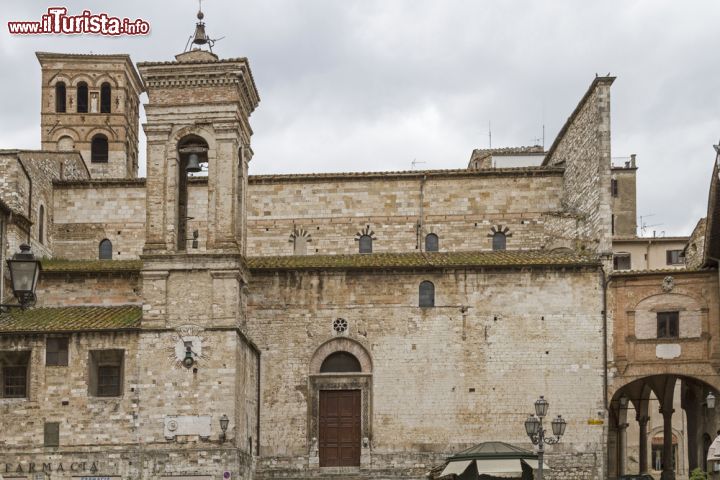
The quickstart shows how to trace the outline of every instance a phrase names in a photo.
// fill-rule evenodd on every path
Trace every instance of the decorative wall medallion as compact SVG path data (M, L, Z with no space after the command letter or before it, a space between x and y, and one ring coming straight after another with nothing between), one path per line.
M202 335L202 328L196 325L189 324L180 326L176 328L176 336L173 344L167 347L169 359L177 368L186 368L197 367L203 360L209 356L209 346L204 344Z
M663 291L667 293L672 291L674 287L674 278L671 276L666 276L663 280L662 287Z

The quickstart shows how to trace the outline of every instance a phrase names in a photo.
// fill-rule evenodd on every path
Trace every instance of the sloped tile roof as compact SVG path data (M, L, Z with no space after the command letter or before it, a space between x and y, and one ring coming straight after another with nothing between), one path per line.
M600 264L590 257L571 253L555 253L544 251L468 251L466 252L435 252L383 253L340 255L319 255L252 257L248 258L248 267L255 271L280 270L323 269L426 268L477 267L504 267L549 266L553 267L578 266L595 266Z
M139 328L142 311L140 306L130 305L112 307L90 306L76 307L53 307L31 308L26 310L12 309L6 313L0 314L0 334L7 333L61 332L84 331L112 331L133 330Z
M52 260L44 259L42 262L42 273L83 273L90 272L95 273L136 272L142 268L142 260Z

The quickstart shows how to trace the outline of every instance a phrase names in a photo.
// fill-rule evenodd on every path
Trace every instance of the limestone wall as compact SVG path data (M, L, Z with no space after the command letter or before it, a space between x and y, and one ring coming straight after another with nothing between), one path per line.
M253 469L249 453L250 437L255 437L257 413L256 402L257 358L253 349L236 331L200 332L204 345L203 356L197 361L195 370L183 368L175 358L174 348L179 339L177 331L149 333L85 333L70 335L68 366L45 366L45 335L0 337L0 351L31 351L29 395L27 399L0 399L0 424L3 434L0 438L0 475L8 473L54 472L52 478L66 479L73 475L116 476L125 480L164 478L184 478L188 475L216 475L219 469L232 472L234 478L249 479ZM89 360L90 350L109 349L124 349L123 391L120 397L95 397L89 394ZM209 438L204 439L197 435L165 436L165 417L178 415L188 417L206 415L211 417ZM43 446L44 422L60 422L60 446L50 451ZM226 441L221 443L219 419L225 413L230 419Z
M585 247L598 252L611 252L611 195L610 188L611 162L610 139L610 88L614 77L597 77L585 95L569 118L548 152L545 164L565 167L562 202L568 212L576 216L577 222L571 231L557 233L560 235L571 235L581 239Z
M291 234L295 232L309 238L308 253L335 254L358 253L358 236L372 231L374 252L401 252L424 250L424 236L434 232L439 238L440 251L473 250L491 250L493 229L507 231L507 249L535 249L549 246L552 242L547 232L548 216L561 210L562 186L561 171L537 171L519 169L506 171L445 174L441 171L416 174L365 174L250 177L248 220L248 250L251 255L293 255L293 245Z
M145 231L145 189L143 182L92 182L78 185L56 185L54 202L55 218L53 234L54 240L55 257L72 260L81 259L97 259L99 254L99 242L106 238L112 242L113 252L113 259L137 259L142 251Z
M363 449L362 467L374 469L391 468L419 479L443 456L482 441L501 441L530 447L522 424L538 395L545 395L551 403L550 414L562 414L569 422L565 439L559 447L550 448L548 461L556 478L599 478L603 445L603 427L586 422L603 410L602 371L602 307L598 273L594 271L458 271L393 273L309 273L289 272L255 274L249 288L248 332L262 351L262 381L261 453L263 468L270 470L286 467L312 469L317 463L312 417L311 364L318 348L336 337L331 324L340 317L349 321L347 337L369 353L372 368L368 418L369 446ZM418 308L418 284L423 280L432 280L436 289L436 308Z

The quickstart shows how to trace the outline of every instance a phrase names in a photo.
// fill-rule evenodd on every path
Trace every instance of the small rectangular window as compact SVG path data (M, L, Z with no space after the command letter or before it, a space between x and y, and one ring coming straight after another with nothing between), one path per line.
M613 197L618 197L618 180L616 179L611 179L611 193Z
M613 258L613 270L631 270L631 258L630 254L616 254Z
M46 347L46 366L68 366L68 337L51 337L47 338Z
M657 312L657 338L679 338L679 312L675 311L673 312Z
M49 447L55 447L59 446L59 430L60 424L57 422L46 422L44 425L44 446Z
M0 372L2 389L1 392L3 398L27 398L28 388L28 376L30 356L30 351L9 351L7 352L0 352Z
M123 370L124 350L98 350L90 352L90 373L89 392L91 396L104 397L111 397L122 396L123 392Z
M683 254L683 250L666 250L666 265L681 265L685 263L685 258Z

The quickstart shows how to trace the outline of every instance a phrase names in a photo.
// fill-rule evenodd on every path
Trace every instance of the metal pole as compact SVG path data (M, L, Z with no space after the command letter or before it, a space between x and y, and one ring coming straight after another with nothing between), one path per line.
M541 427L539 434L538 462L538 475L536 480L543 480L543 464L544 458L543 460L544 454L544 429Z

